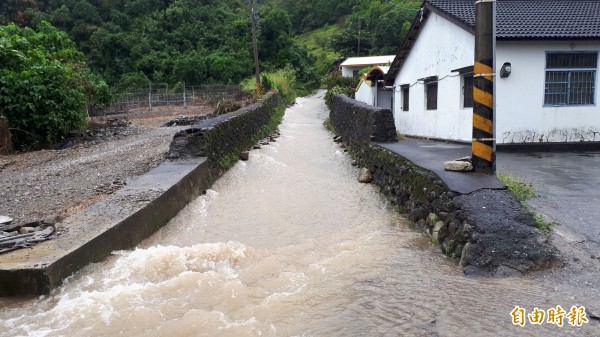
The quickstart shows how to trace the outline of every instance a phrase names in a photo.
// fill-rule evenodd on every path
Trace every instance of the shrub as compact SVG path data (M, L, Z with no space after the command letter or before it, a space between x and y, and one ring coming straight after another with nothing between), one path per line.
M277 90L287 103L292 102L298 94L298 83L296 79L296 72L291 65L287 65L285 68L272 72L263 72L261 75L261 80L263 88L263 94L267 92L267 88L270 90ZM243 92L254 94L255 88L255 77L250 77L241 82Z
M77 51L74 44L65 33L59 31L45 21L35 31L30 28L21 28L13 24L0 27L0 100L0 115L4 115L8 120L15 149L25 149L48 143L52 143L63 139L70 130L84 127L86 123L86 94L94 96L94 90L86 90L86 83L93 86L102 83L98 80L85 78L90 74L83 60L83 55Z
M350 87L354 88L357 84L356 80L352 77L348 77L338 76L329 75L324 78L323 83L324 88L328 89L332 89L334 87L339 86L346 87Z
M354 98L354 90L351 88L339 86L336 86L328 90L325 96L325 102L330 109L333 102L333 99L334 95L339 94L343 94L349 97Z

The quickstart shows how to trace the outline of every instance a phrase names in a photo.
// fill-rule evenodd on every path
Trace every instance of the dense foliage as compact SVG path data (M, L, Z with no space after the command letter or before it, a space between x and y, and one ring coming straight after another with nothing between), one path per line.
M347 0L101 0L5 0L0 2L0 24L14 22L21 26L36 27L43 19L68 33L80 51L84 53L88 66L120 92L148 87L149 83L190 84L223 83L237 83L253 74L253 65L250 22L250 3L254 2L260 16L258 23L259 56L262 70L273 72L289 65L294 69L298 85L311 89L318 84L317 66L321 74L328 70L330 61L316 60L295 39L295 35L329 25L342 26L342 31L326 41L318 41L322 49L333 49L341 56L394 54L422 2L415 0L373 0L369 1Z
M249 0L8 0L0 3L0 21L13 21L20 25L34 27L42 20L46 20L69 34L86 57L87 62L91 69L120 91L144 88L150 83L175 83L198 84L214 83L233 84L253 74L253 65ZM306 50L294 41L291 21L287 11L260 1L257 7L260 14L258 39L262 69L275 70L289 64L295 69L300 82L314 87L316 76L313 66L314 62Z
M114 92L134 91L147 88L152 84L166 84L170 87L215 83L234 84L253 76L253 68L250 4L258 11L258 47L264 85L278 90L288 97L304 94L319 85L321 75L328 73L335 59L359 55L394 54L422 2L415 0L373 0L369 1L347 0L2 0L0 4L0 24L4 24L1 57L2 80L0 110L9 118L14 132L30 138L17 141L17 146L56 141L70 128L83 124L82 111L97 108L106 103L110 89ZM310 37L306 33L301 40L295 36L303 32L309 32L321 27L320 33ZM307 50L318 50L319 60ZM343 84L337 90L348 90L349 86Z
M333 102L333 97L337 94L342 94L354 99L355 93L355 89L357 85L356 79L352 77L331 76L327 76L324 81L325 88L328 89L324 99L327 106L330 108Z
M83 61L83 56L66 34L57 30L49 24L45 22L40 24L38 31L28 28L21 28L13 24L0 27L0 114L7 118L10 126L14 145L18 148L29 147L60 140L71 130L85 125L87 115L85 111L87 101L89 107L106 102L107 85L96 76L91 74Z
M302 33L316 29L324 26L338 23L339 20L354 12L356 6L360 5L366 1L352 0L265 0L271 6L281 8L286 10L291 18L295 33Z
M408 0L384 0L380 1L367 1L355 7L353 13L346 18L343 32L333 37L332 48L345 57L375 55L391 55L395 54L410 26L421 5L422 1Z

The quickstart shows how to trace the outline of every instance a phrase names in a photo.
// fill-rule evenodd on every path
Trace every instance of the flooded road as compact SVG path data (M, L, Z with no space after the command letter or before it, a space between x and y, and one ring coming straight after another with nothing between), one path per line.
M522 278L498 279L466 278L455 264L428 243L428 239L410 229L401 217L390 208L375 186L356 182L357 168L351 166L349 157L335 144L321 124L328 114L321 94L297 100L297 104L287 110L277 141L251 152L249 162L239 162L204 195L192 202L168 225L133 251L117 252L106 261L87 267L50 296L29 300L0 299L0 336L428 336L600 336L599 325L592 322L576 328L565 322L563 328L550 324L513 326L510 313L517 305L530 312L536 307L545 310L561 305L565 310L588 302L582 296L556 290L553 286Z

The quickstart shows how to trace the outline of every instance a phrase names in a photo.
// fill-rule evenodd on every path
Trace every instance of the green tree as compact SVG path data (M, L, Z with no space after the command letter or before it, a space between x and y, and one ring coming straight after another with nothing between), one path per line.
M212 83L219 82L229 84L239 83L243 78L251 74L252 66L252 61L246 51L242 51L234 52L230 50L219 50L208 55L207 59L208 81Z
M128 92L130 93L137 92L144 89L149 88L151 82L146 75L142 72L130 72L132 73L127 73L122 76L119 81L115 87L116 91L122 93Z
M293 40L293 32L291 26L290 16L285 10L276 8L266 10L260 21L261 34L259 41L259 56L265 68L272 71L290 66L294 71L296 79L299 83L305 84L307 88L315 88L319 85L319 80L315 65L316 61L305 48Z
M75 45L66 34L57 30L48 23L44 21L36 31L30 28L20 28L13 24L0 27L0 113L8 119L13 137L13 142L17 148L24 148L57 141L63 138L69 130L84 127L86 120L84 79L88 72L81 53L76 50Z
M421 1L407 0L387 0L385 1L373 1L361 3L355 7L355 11L346 18L344 30L333 38L332 45L333 49L346 57L357 56L394 54L402 41L421 4ZM360 53L358 49L359 41L360 35Z
M192 50L187 52L184 54L179 56L174 60L173 73L174 82L181 81L190 84L199 84L206 80L207 74L207 69L205 57L204 55L196 51Z

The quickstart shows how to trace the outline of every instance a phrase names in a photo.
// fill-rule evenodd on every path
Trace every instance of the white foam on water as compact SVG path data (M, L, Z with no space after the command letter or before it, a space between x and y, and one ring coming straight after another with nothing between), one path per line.
M192 289L196 288L219 292L221 287L229 291L230 281L238 280L240 265L253 254L252 249L238 242L199 244L187 247L167 246L157 246L129 251L117 251L111 264L106 272L83 276L78 280L64 286L55 296L42 300L38 303L39 311L0 322L0 332L3 326L16 335L33 336L55 335L64 329L83 328L89 320L95 326L108 327L116 321L127 320L131 312L142 310L156 311L159 318L161 313L152 303L161 303L160 294L170 293L183 299L186 294L177 294L182 289ZM61 328L48 328L52 326Z
M262 303L266 306L270 306L273 302L301 293L308 286L309 279L304 272L283 272L278 275L283 279L287 279L289 281L288 285L283 288L283 290L274 293L266 297Z

